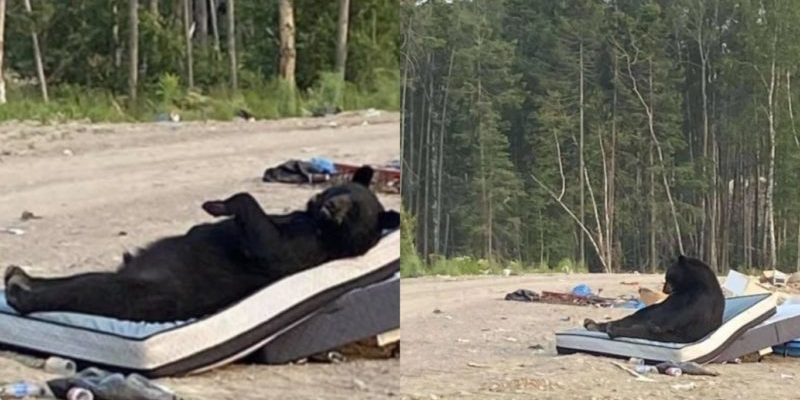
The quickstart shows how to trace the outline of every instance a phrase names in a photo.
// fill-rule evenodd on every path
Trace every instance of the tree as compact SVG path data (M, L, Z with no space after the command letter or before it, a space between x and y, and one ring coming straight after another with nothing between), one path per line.
M336 57L335 70L344 77L346 64L347 52L347 47L348 23L350 6L349 5L349 0L339 0L339 14L337 28L337 34Z
M38 35L34 26L31 26L31 36L38 79L43 100L47 103L49 100L46 77L45 79L44 71L39 43ZM30 0L24 0L26 10L29 15L33 14Z
M293 85L295 84L295 71L296 63L295 40L294 10L292 0L279 0L279 21L280 43L280 61L279 74L281 78Z
M5 104L7 100L6 97L6 88L4 72L4 65L5 41L5 24L6 4L6 0L0 0L0 104Z
M139 26L138 11L138 0L129 0L129 44L128 42L129 52L128 62L129 68L128 78L129 94L131 100L136 100L137 95L138 77L138 42L139 34L138 30Z
M230 66L230 82L232 90L237 90L238 86L238 69L236 51L236 25L234 0L227 0L227 14L228 18L227 25L228 29L227 33L228 45L228 51Z

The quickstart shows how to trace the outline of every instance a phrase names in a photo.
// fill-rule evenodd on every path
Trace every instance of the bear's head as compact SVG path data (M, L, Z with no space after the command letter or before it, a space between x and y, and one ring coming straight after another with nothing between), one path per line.
M323 239L326 243L329 251L333 252L336 256L353 256L363 254L376 244L380 238L383 230L390 230L397 229L400 224L400 215L395 211L386 211L376 196L369 188L374 172L370 166L363 166L354 173L352 181L329 188L310 199L307 205L307 211L318 222Z
M716 278L708 265L697 259L689 257L680 254L677 259L667 270L665 278L665 283L662 291L666 294L670 294L684 292L709 284L710 278L716 283Z

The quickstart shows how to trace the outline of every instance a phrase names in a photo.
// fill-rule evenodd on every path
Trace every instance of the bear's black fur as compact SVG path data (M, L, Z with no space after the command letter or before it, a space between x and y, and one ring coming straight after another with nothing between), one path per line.
M5 278L7 302L22 314L43 311L72 311L138 321L174 321L200 317L214 312L285 276L337 259L364 254L378 242L384 229L396 229L399 225L399 213L385 210L368 187L374 171L368 167L361 167L350 182L329 188L311 199L305 210L283 215L267 215L252 196L246 193L237 194L223 201L208 201L202 208L211 215L232 217L218 222L194 226L184 235L160 239L135 254L123 254L123 262L116 272L87 273L69 277L49 279L29 277L21 268L13 266L6 270Z
M633 314L619 320L606 323L597 323L589 319L585 320L584 327L589 330L606 332L610 338L621 337L639 338L663 342L686 343L698 341L721 326L724 312L725 300L717 278L711 269L701 261L681 255L675 263L668 268L663 292L670 295L663 301L639 310Z

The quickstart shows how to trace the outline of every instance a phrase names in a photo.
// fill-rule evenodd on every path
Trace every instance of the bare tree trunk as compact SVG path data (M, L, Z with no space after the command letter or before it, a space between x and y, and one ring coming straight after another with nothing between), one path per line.
M197 29L198 37L201 47L205 48L207 44L208 40L208 5L207 0L195 0L195 5L194 9L195 13L195 18Z
M770 268L775 268L777 264L776 243L773 199L775 182L776 131L775 126L774 96L776 83L776 64L775 57L777 36L777 32L773 42L773 47L770 78L768 93L768 104L769 144L770 148L769 153L768 185L765 200L765 221L766 227L765 238L765 242L769 241L769 247L764 249L768 251L767 263Z
M657 204L655 198L655 179L654 166L653 147L652 143L649 147L649 189L650 208L649 237L649 251L650 273L655 273L657 268L657 259L656 238Z
M154 16L160 15L159 14L159 0L150 0L149 7L150 5L150 13Z
M279 5L280 44L280 66L279 71L281 78L289 82L294 86L295 80L295 65L296 61L295 40L295 32L293 2L290 0L280 0Z
M344 80L346 66L347 50L347 43L349 19L349 0L339 0L339 13L338 20L337 41L336 50L335 69L342 77Z
M444 138L445 128L447 121L446 117L447 111L449 90L455 51L451 50L447 77L443 96L442 115L440 125L438 151L437 171L436 206L436 212L434 218L434 251L439 255L440 247L440 226L441 214L443 206L442 190L443 168Z
M648 79L649 85L649 94L650 100L649 105L641 93L638 88L637 79L633 73L630 56L625 54L627 61L627 68L629 77L631 81L633 90L643 107L648 121L648 129L652 140L655 146L662 171L662 180L673 220L678 247L681 254L685 253L682 241L682 236L679 222L677 216L677 212L667 177L667 173L662 150L655 129L655 121L653 105L653 78L652 59L648 59L649 73Z
M7 102L6 95L6 90L5 77L3 72L4 62L4 36L5 24L6 2L5 0L0 0L0 104L4 104Z
M189 0L183 0L183 20L185 39L185 43L187 54L186 63L187 61L187 80L189 88L194 88L192 43L191 36L191 29Z
M704 19L701 17L697 23L697 34L696 38L700 60L701 74L700 80L701 84L702 108L703 130L703 145L702 152L703 156L702 173L704 178L709 177L706 165L709 154L709 123L708 108L707 77L708 55L704 46L703 29ZM716 229L717 225L716 212L716 176L717 178L716 167L710 174L711 183L710 188L712 194L704 196L703 203L704 218L703 225L708 227L708 235L702 244L706 248L709 263L714 270L718 272L716 244ZM714 151L712 148L712 159L714 159ZM702 232L704 235L707 229L703 229ZM712 142L711 147L715 146Z
M39 44L38 35L33 25L31 28L31 35L34 53L35 62L41 91L44 102L49 102L47 83L44 72L41 53ZM29 16L32 16L32 9L30 0L24 0L25 9Z
M129 74L128 78L129 88L129 95L132 100L136 100L137 95L138 77L138 0L129 0Z
M217 17L217 11L216 0L209 0L210 8L211 25L213 33L214 46L215 56L219 59L221 51L220 41L219 28Z
M431 157L432 143L432 124L434 112L434 80L432 76L428 82L427 96L429 97L428 106L428 111L427 126L425 132L425 141L426 145L424 148L425 153L422 159L424 162L424 182L423 186L424 194L422 206L422 229L423 239L422 244L423 254L427 260L430 254L429 239L429 233L431 186L430 178L432 155Z
M122 60L122 56L123 48L121 44L121 40L119 34L119 15L118 6L115 1L112 5L112 16L113 20L112 31L112 41L114 45L114 66L117 68L121 68Z
M582 224L586 222L584 220L585 212L585 187L586 183L584 179L585 162L584 161L584 139L585 135L584 126L584 77L583 54L583 43L581 40L579 43L579 137L579 173L580 177L579 182L579 192L580 200L579 217ZM579 231L579 263L585 266L585 237L583 231Z
M230 66L231 89L235 91L238 89L238 69L236 51L236 42L235 13L234 0L228 0L227 5L227 30L228 50ZM282 0L282 2L288 0Z

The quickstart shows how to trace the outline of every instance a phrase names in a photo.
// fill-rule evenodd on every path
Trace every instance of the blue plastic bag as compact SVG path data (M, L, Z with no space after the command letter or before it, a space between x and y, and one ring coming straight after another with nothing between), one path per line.
M587 285L585 284L581 284L572 289L572 294L577 296L586 297L593 295L591 288Z
M332 160L326 158L320 157L316 157L309 160L315 170L319 173L332 174L336 173L336 169L334 164Z

